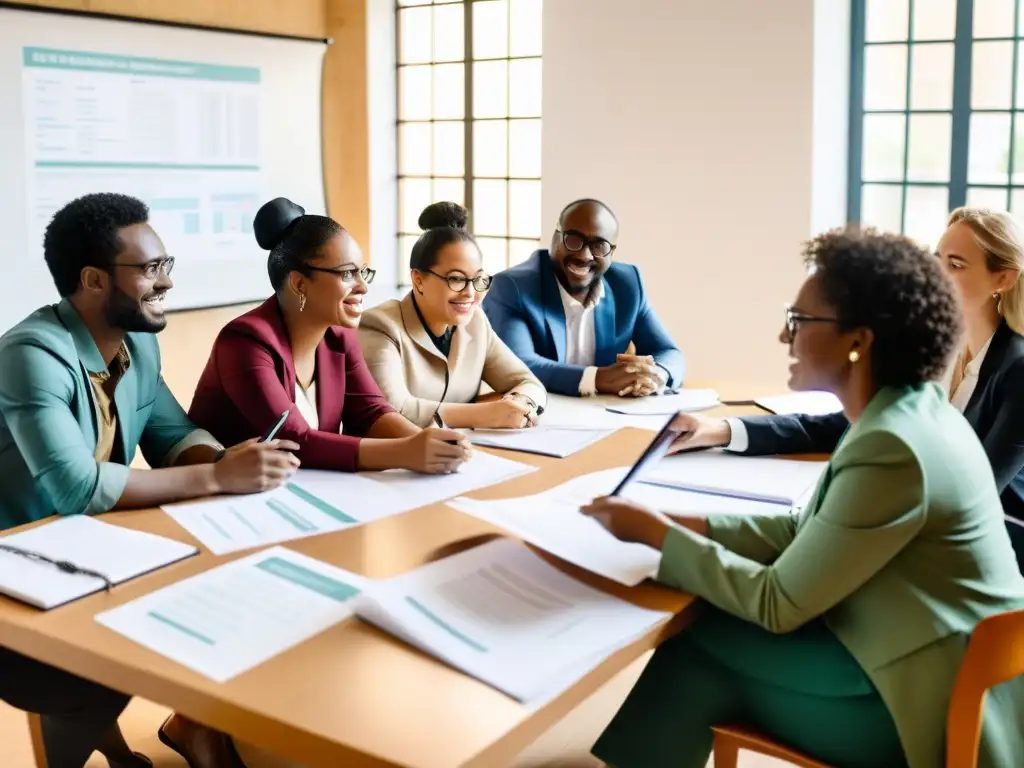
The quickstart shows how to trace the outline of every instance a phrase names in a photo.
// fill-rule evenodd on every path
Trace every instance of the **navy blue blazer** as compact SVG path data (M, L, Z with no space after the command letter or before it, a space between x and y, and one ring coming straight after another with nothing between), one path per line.
M565 364L566 324L563 305L550 255L547 250L539 250L523 263L496 275L482 305L496 333L542 382L548 391L568 395L577 395L585 366ZM595 335L595 366L602 367L615 363L617 354L625 353L631 341L638 355L650 355L668 374L667 388L676 389L682 386L686 361L649 305L638 269L632 265L613 263L603 276L604 296L594 311Z
M982 364L977 384L963 414L979 437L992 467L1007 521L1007 526L1022 572L1024 572L1024 336L1015 332L1003 321L996 330ZM824 416L784 415L749 417L741 419L747 431L749 442L746 454L827 453L833 450L848 425L845 415L840 412Z

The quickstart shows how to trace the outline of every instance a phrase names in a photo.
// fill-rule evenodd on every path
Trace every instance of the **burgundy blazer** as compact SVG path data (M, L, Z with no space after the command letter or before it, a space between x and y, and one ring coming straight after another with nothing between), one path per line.
M356 471L359 441L382 415L394 412L372 377L366 365L354 330L332 326L316 349L316 401L320 430L311 429L294 403L296 376L288 336L276 297L272 298L228 324L219 334L199 382L188 414L194 423L215 436L226 447L263 435L290 408L290 415L276 437L296 442L300 447L298 458L306 468Z

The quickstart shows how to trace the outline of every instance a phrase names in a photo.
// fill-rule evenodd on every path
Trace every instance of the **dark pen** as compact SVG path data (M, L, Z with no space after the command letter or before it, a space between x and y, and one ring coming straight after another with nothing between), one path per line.
M105 590L109 591L114 585L110 578L104 574L90 569L82 568L66 560L56 560L36 552L19 548L4 544L0 544L0 551L18 555L34 561L49 564L63 572L72 575L83 575L97 578L103 581Z

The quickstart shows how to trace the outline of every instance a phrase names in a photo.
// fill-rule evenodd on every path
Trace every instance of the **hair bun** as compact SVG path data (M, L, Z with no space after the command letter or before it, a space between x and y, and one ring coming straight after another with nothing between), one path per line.
M268 251L272 250L281 243L288 231L297 221L305 215L305 209L286 198L279 197L264 204L257 212L253 222L253 227L256 240L261 248Z
M436 228L445 227L462 230L466 229L468 221L468 211L463 207L453 202L437 202L427 206L421 213L418 220L419 227L425 231Z

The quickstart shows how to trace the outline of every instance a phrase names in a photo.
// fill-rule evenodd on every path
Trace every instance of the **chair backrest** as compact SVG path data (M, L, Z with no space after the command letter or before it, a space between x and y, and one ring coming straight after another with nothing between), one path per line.
M973 632L965 655L954 684L947 721L947 765L959 768L976 768L982 727L983 706L987 690L1024 673L1024 610L1017 610L989 617L978 624Z

